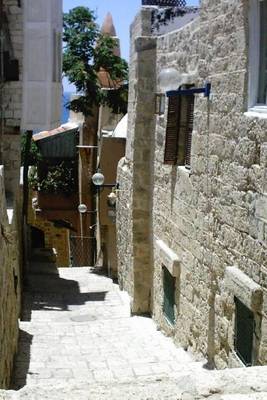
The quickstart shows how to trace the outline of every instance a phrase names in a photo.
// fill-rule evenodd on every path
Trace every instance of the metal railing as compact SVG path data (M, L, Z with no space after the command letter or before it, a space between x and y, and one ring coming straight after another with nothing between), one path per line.
M145 6L151 5L155 6L164 7L185 7L186 5L186 0L142 0L142 5Z
M72 267L93 266L92 261L92 250L95 246L96 244L96 238L93 236L70 236L70 251L71 265Z

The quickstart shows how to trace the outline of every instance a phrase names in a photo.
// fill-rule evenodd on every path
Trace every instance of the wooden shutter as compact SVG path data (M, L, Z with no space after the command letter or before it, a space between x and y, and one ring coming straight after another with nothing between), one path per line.
M191 156L192 136L193 128L194 106L194 95L184 95L180 96L178 95L169 97L168 116L166 134L164 161L165 164L176 165L174 164L190 167L191 163Z
M175 165L177 162L178 135L178 124L179 118L180 100L180 96L169 96L168 109L167 125L166 132L165 146L164 161L165 164Z
M185 147L185 161L184 165L187 167L191 167L191 157L192 137L193 128L194 112L194 95L190 96L187 96L187 129Z

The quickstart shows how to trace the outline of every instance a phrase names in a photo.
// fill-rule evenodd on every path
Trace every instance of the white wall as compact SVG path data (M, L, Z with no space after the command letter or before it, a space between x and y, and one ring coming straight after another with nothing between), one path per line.
M62 0L24 0L24 37L23 72L23 106L22 129L27 130L47 130L52 129L60 125L62 88L61 79L62 35Z

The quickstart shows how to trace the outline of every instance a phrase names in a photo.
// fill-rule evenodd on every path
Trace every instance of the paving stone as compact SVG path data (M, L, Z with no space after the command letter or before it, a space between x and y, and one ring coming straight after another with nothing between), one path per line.
M187 400L191 399L228 400L263 400L267 397L250 397L254 380L249 376L243 380L242 374L233 370L229 372L220 371L214 372L203 369L203 362L196 362L189 353L175 346L171 339L157 331L155 323L149 318L130 316L129 298L125 295L121 296L117 286L109 279L103 276L96 276L87 268L79 269L59 269L59 278L64 280L65 284L59 288L64 299L63 310L54 311L52 307L58 296L49 296L51 288L56 291L56 285L51 283L51 275L47 283L45 275L33 285L35 292L28 291L27 295L28 301L24 305L25 315L32 315L30 320L20 322L21 335L15 371L13 388L19 391L0 392L0 400L114 400ZM85 315L95 311L97 319L91 321L69 318L75 313L69 307L67 293L70 287L65 281L69 280L77 283L76 287L82 284L82 289L88 296L82 298L78 292L70 293L71 302L76 304L75 315ZM40 310L40 315L32 312L33 303L30 299L38 290L38 285L42 285L41 290L47 300L47 308ZM252 368L252 375L261 376L259 383L254 391L267 393L267 379L263 372L264 368L259 370ZM86 300L97 290L109 293L99 300L100 305L98 309ZM238 393L246 393L248 397L233 397ZM41 319L41 314L46 317Z
M178 363L181 358L181 369L184 362L193 363L192 358L187 355L185 351L176 347L171 340L156 330L154 322L148 318L130 316L129 298L125 293L121 293L118 288L108 277L94 275L89 268L73 269L59 269L59 276L43 275L41 280L38 275L30 276L31 285L26 294L23 313L27 316L26 321L21 321L20 330L28 335L22 334L16 364L14 387L19 387L25 385L48 385L57 382L84 380L91 384L108 381L113 382L123 382L127 379L134 379L145 376L160 376L174 370L169 362Z

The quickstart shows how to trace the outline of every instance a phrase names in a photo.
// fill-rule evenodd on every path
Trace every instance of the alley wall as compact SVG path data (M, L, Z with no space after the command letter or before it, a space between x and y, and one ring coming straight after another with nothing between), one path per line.
M3 3L7 24L8 34L10 38L10 46L9 50L11 58L18 61L19 68L19 72L16 82L15 80L4 82L1 88L1 97L0 101L2 109L3 117L0 130L1 134L1 144L0 159L2 164L5 164L5 185L6 191L14 195L19 183L19 176L18 172L20 165L20 124L22 116L22 73L23 51L23 10L16 0L4 0Z
M164 164L164 153L167 112L167 98L164 116L155 116L155 112L150 112L151 122L156 117L156 127L150 126L143 135L150 138L150 144L147 148L147 164L142 157L144 149L136 139L138 129L143 123L143 116L132 109L131 99L147 110L146 100L138 95L138 81L144 88L149 80L143 73L137 59L131 59L131 70L140 72L132 93L130 88L129 112L133 112L128 130L126 159L120 162L118 180L123 182L118 209L119 240L118 244L120 281L122 286L131 293L133 305L139 302L135 288L135 253L133 249L137 248L148 262L153 279L143 279L143 291L147 292L148 284L151 292L150 310L159 327L164 330L185 348L205 357L219 368L243 366L234 349L235 324L236 318L235 297L252 310L255 319L254 344L254 364L267 364L267 239L266 232L267 210L266 177L267 120L248 113L248 87L249 37L248 26L249 10L247 1L221 1L203 0L199 17L179 30L157 37L156 58L149 61L157 66L154 79L157 83L161 69L173 66L179 73L181 78L177 85L192 84L202 88L207 81L212 84L212 98L208 100L201 95L195 96L194 120L191 169ZM163 267L173 256L176 261L174 276L175 280L175 321L174 326L167 321L163 311L164 294L163 289ZM144 239L133 234L136 226L133 215L136 210L132 198L139 198L144 207L143 222L150 227L147 237L154 245L143 250ZM144 25L148 26L151 21L147 8L143 8L140 15ZM134 174L139 174L139 179L148 176L146 183L140 192L134 178ZM139 27L133 35L133 41L141 41L142 31ZM151 202L146 204L141 200L144 193L151 197ZM161 91L158 85L153 93Z
M20 313L20 305L21 299L20 295L21 287L20 277L21 273L20 269L22 253L20 234L21 230L21 224L19 211L21 207L19 196L17 196L16 205L13 209L9 209L9 218L8 218L5 198L4 179L4 167L0 166L0 221L1 226L0 235L0 388L8 388L12 377L13 361L17 348L17 342L19 333L18 320Z
M22 72L23 28L23 11L16 0L3 0L4 22L5 44L11 58L18 61L19 73L15 80L1 82L1 89L0 104L2 112L0 131L0 388L8 388L11 381L14 357L16 353L19 333L18 320L20 314L21 294L22 243L21 236L22 229L21 222L21 212L22 204L21 200L20 175L21 152L20 147L20 127L22 104Z
M144 12L138 15L131 27L131 55L129 85L128 121L128 133L126 145L126 160L121 161L118 180L122 179L122 186L120 180L120 204L118 211L117 225L119 261L120 265L119 271L121 287L128 290L133 300L132 305L132 313L145 313L150 311L152 278L151 259L152 237L150 233L152 195L150 185L151 174L150 167L151 161L150 157L153 144L151 133L155 128L154 107L156 53L156 39L149 36L151 29L151 22L149 10L144 10Z

